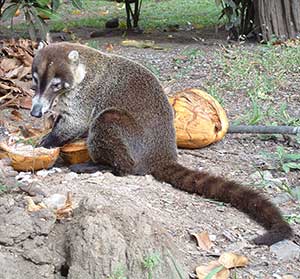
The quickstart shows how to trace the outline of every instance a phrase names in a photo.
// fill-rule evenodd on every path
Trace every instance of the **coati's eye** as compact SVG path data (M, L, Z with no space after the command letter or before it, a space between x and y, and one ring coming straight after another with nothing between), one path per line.
M53 91L57 91L61 89L62 87L62 82L60 78L53 78L50 87L51 85L51 87Z

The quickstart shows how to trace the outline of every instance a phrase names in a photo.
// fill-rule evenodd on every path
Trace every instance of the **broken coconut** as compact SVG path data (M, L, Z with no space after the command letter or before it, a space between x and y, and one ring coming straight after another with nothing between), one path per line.
M9 145L4 142L0 142L0 150L6 151L7 157L11 159L11 164L14 169L18 171L34 171L42 169L47 169L53 166L59 155L59 148L48 149L41 147L36 148L31 145L17 144Z
M176 133L177 146L183 148L198 148L203 147L220 140L223 138L227 131L229 126L227 117L225 112L221 105L214 98L204 91L193 88L191 89L186 89L183 91L175 93L175 95L169 99L174 111L174 122Z
M60 150L60 155L64 161L70 164L74 164L83 163L89 161L90 159L87 148L86 141L82 139L83 140L78 140L74 142L64 145Z

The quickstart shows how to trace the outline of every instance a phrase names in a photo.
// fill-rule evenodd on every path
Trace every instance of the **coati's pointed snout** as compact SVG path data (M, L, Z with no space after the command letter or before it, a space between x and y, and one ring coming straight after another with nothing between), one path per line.
M43 114L42 112L43 106L40 104L36 104L32 106L31 113L30 111L31 116L39 118L41 118Z

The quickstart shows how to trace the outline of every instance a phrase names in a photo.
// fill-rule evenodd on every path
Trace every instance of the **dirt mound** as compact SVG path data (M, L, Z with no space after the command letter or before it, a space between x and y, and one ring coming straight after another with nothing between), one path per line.
M187 278L180 265L180 255L176 247L160 224L156 222L140 207L131 203L123 203L121 210L118 204L112 204L103 197L100 201L92 198L82 200L75 211L72 219L63 223L55 223L55 215L47 208L30 214L26 210L24 200L21 195L16 196L6 195L0 199L0 244L4 245L0 252L0 263L2 267L0 279L39 278L115 278L114 276L124 276L119 278L149 278L149 273L156 278ZM181 270L180 275L177 269Z

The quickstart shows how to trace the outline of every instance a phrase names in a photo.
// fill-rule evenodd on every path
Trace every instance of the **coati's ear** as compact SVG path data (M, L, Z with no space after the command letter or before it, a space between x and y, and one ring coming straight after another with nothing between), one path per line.
M68 54L68 58L72 64L78 64L79 62L79 55L78 51L74 50L73 50Z

